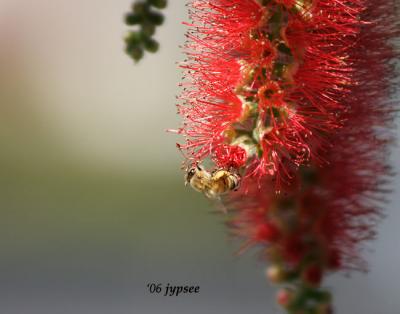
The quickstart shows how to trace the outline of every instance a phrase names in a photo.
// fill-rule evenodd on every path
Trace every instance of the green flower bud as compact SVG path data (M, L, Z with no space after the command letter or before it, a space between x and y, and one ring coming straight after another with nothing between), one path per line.
M148 0L148 3L153 6L159 9L163 9L166 8L167 4L167 0Z
M144 48L148 51L152 53L154 53L158 51L159 47L159 43L155 40L151 38L146 38L144 41Z
M125 23L128 25L136 25L142 23L143 19L143 16L139 15L135 13L127 13L125 17Z
M125 42L127 46L132 47L139 46L141 43L143 39L142 40L142 36L140 32L136 32L132 31L130 32L129 32L125 38Z
M163 24L164 20L164 16L162 14L155 12L149 12L147 16L146 15L147 20L153 24L158 26Z
M144 52L142 48L138 46L134 47L130 47L130 49L127 48L126 52L132 57L135 62L137 62L141 60L143 56Z
M141 34L142 33L144 37L150 37L154 35L155 31L156 28L154 24L147 22L146 22L142 24Z
M132 9L134 13L140 15L144 15L148 12L150 7L149 4L142 2L136 2L132 5Z

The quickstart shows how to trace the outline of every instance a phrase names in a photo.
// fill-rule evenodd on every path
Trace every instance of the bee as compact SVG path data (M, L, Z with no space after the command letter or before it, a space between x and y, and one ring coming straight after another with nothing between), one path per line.
M188 169L185 178L185 185L189 184L195 190L203 193L207 197L211 199L216 199L220 197L220 196L229 192L237 190L239 188L241 179L240 175L229 171L224 169L217 169L210 173L210 172L206 170L200 165L197 165L193 167Z

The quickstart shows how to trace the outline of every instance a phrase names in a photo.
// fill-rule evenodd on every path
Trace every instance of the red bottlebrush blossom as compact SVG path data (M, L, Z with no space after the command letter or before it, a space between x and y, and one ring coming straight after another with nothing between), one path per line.
M241 167L245 164L247 158L247 154L245 150L238 146L226 145L222 144L215 148L214 158L216 165L222 168L228 169L232 167L237 169Z
M240 119L242 114L242 99L234 92L241 79L241 65L236 55L245 54L244 49L241 44L244 35L257 26L262 16L262 7L253 0L222 0L220 1L193 1L190 16L195 24L190 24L191 28L187 35L189 42L185 45L188 59L182 66L186 71L187 82L183 83L184 91L181 98L185 100L185 105L179 106L179 112L184 118L183 128L179 130L187 139L187 143L180 147L188 153L188 157L195 162L200 161L206 157L214 155L218 147L226 142L225 139L234 123Z
M212 1L191 1L190 13L191 22L185 47L188 58L183 64L186 80L183 84L182 103L179 107L179 112L184 118L183 127L178 131L186 137L186 143L180 146L186 157L193 163L217 156L221 145L240 146L247 151L247 159L244 168L249 175L255 175L260 178L266 175L277 175L277 179L290 178L292 169L312 161L322 163L321 150L329 146L327 135L334 133L344 122L340 115L347 108L344 101L349 95L353 80L354 65L350 59L349 52L357 42L357 36L362 25L359 18L363 8L363 1L313 1L309 0L289 1L270 1L240 0L216 0ZM218 164L226 164L226 161L214 160Z
M221 199L234 213L229 222L232 233L245 239L244 248L259 246L272 267L266 272L271 280L290 285L278 293L278 302L292 313L332 313L330 294L319 288L324 273L337 270L365 270L366 266L361 253L365 241L373 238L375 225L381 216L385 189L390 172L386 158L387 149L393 138L391 130L394 113L399 106L389 98L396 83L393 60L400 55L391 41L400 36L400 23L397 17L395 0L259 0L211 0L191 2L188 38L185 48L187 59L182 66L185 70L184 90L178 108L185 121L179 131L187 141L180 146L187 159L187 164L196 164L210 158L216 166L242 176L240 189ZM210 174L210 189L215 185L223 192L225 186L237 187L239 183L224 172L225 177L220 182Z

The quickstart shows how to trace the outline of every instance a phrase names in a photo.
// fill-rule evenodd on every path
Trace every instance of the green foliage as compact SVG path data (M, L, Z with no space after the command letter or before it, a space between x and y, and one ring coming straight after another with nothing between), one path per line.
M133 3L131 10L132 11L125 15L125 23L129 26L134 26L136 29L129 31L125 38L125 52L136 62L140 61L143 57L145 51L153 53L157 52L159 48L159 44L153 37L156 31L156 27L162 25L164 21L164 15L159 12L158 10L166 8L167 4L167 0L141 0Z

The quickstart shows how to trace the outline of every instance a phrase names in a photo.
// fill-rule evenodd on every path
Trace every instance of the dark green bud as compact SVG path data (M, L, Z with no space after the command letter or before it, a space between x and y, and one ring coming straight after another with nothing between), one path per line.
M149 4L142 2L135 2L132 6L132 8L133 12L139 15L144 15L148 12L150 7Z
M155 25L159 26L159 25L163 24L164 20L164 16L162 14L155 12L149 12L147 16L146 17L148 21Z
M125 23L128 25L136 25L142 23L143 19L143 16L139 15L135 13L127 13L125 17Z
M167 0L148 0L148 3L153 6L159 9L163 9L166 8L167 4Z
M159 43L155 40L151 38L146 38L144 41L144 48L149 52L154 53L158 51L159 47Z
M146 22L142 24L142 27L141 32L144 36L145 37L151 37L155 32L155 25L148 22Z
M144 54L144 52L142 48L140 47L131 47L131 48L126 50L127 54L128 54L132 57L135 62L137 62L141 60Z
M125 38L125 41L127 45L134 46L139 46L143 40L142 35L140 32L135 32L131 31L133 32L129 32Z

